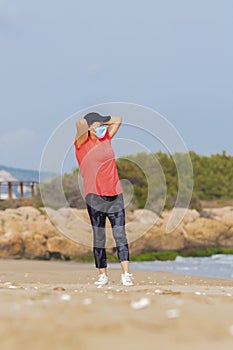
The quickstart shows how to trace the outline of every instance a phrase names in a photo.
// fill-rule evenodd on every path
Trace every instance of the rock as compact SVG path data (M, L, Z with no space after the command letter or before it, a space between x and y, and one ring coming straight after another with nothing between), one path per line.
M36 234L43 234L46 238L51 237L58 234L57 229L52 224L46 215L41 215L38 210L30 207L23 207L16 209L8 209L4 211L1 211L0 220L0 234L4 234L4 232L10 231L16 233L21 233L27 231L33 232Z
M4 211L2 211L2 219L3 231L6 232L10 231L14 233L18 233L22 232L24 223L22 218L21 214L16 211L18 210L12 209L7 209Z
M131 221L132 220L138 222L142 224L153 224L158 226L162 225L163 221L157 214L150 210L146 209L138 209L134 211Z
M58 237L53 237L48 239L47 244L48 251L53 254L55 253L59 253L62 257L70 257L70 258L78 256L84 256L92 254L92 249L88 247L82 246L64 237L60 236Z
M43 235L45 239L51 238L52 237L57 236L60 234L57 229L50 221L45 215L39 215L36 220L25 220L25 222L23 226L23 229L26 230L33 232L35 233L33 234L39 234Z
M222 232L219 236L217 241L219 246L226 248L233 248L233 227L231 227L228 232Z
M180 313L179 309L170 309L166 310L166 316L168 319L172 319L180 317Z
M68 294L63 294L60 298L60 300L65 301L70 301L71 300L71 296Z
M188 247L202 247L204 246L209 247L218 246L218 240L219 236L224 235L229 229L227 225L222 222L205 218L198 218L198 219L184 226L186 232L186 236L185 234L186 239L185 246Z
M136 255L142 253L158 251L171 250L180 250L184 249L185 245L185 239L182 230L177 229L171 233L167 233L161 228L156 228L154 227L147 233L139 239L131 243L130 244L130 250L133 255Z
M132 301L130 305L132 309L139 310L139 309L143 309L149 306L150 304L151 303L149 298L144 298L146 297L142 298L137 301Z
M7 232L4 236L0 236L0 257L3 258L18 258L23 256L24 250L24 246L22 238L17 234L11 232Z
M39 234L35 234L31 232L27 231L22 233L22 237L24 244L24 257L32 259L39 258L43 259L47 259L49 258L49 254L47 248L47 242L43 235Z
M54 287L53 290L58 291L65 291L65 288L63 287Z
M162 214L161 216L165 223L167 224L168 220L171 218L171 214L173 214L175 219L177 216L177 220L176 219L173 221L177 221L184 224L186 224L190 222L193 222L200 217L200 215L197 210L193 209L178 208L174 208L173 211L171 211L165 210ZM180 218L182 218L182 221L180 222Z
M5 232L4 227L4 221L2 213L2 211L0 211L0 237L2 234L3 236Z
M204 208L202 212L202 215L206 217L220 221L229 225L233 225L233 207L229 206L225 206L227 207L217 208Z
M92 256L93 235L89 217L86 209L63 208L58 210L48 208L44 208L39 210L29 207L22 207L17 209L8 209L4 211L0 211L0 257L21 257L47 259L50 257L59 257L72 258L78 256ZM145 209L139 209L132 212L126 212L126 230L131 254L134 255L147 252L170 250L181 250L204 247L222 247L233 248L233 207L223 207L225 208L204 209L202 218L196 210L187 210L181 223L171 232L167 233L167 226L172 211L164 211L159 218L153 211ZM111 254L115 253L115 242L113 238L112 231L109 221L107 219L106 232L106 247ZM174 223L176 223L176 213L178 222L184 212L184 208L178 208L173 211L174 217Z
M199 218L200 217L200 213L197 210L193 209L188 209L182 221L183 224L185 224L193 222ZM178 210L179 210L179 208L175 209Z
M18 207L20 208L16 209L16 212L20 214L23 218L27 220L27 219L34 220L38 218L41 214L40 215L40 211L35 208L28 206L24 206L26 207Z
M45 208L50 218L54 225L59 228L59 231L63 233L67 237L71 240L85 246L91 246L93 241L93 236L89 218L87 218L87 212L83 210L79 210L70 208L64 208L56 210L49 208Z
M128 241L131 245L131 249L135 252L142 248L143 245L151 251L151 247L154 246L154 236L152 237L148 233L154 228L156 232L164 231L158 230L156 231L155 227L161 227L164 221L155 213L150 210L144 209L138 209L132 213L130 212L126 213L126 229ZM152 238L152 241L149 239Z

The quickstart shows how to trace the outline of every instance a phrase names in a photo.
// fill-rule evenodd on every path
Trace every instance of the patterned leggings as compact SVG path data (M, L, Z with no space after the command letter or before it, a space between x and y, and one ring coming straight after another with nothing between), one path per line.
M107 268L107 261L105 245L106 239L106 234L105 230L106 218L108 218L111 224L113 235L116 245L118 258L120 262L123 261L129 261L129 251L128 244L125 231L125 214L124 205L123 194L112 196L102 196L90 193L85 197L86 204L92 227L94 238L94 244L93 253L94 251L95 264L97 268Z

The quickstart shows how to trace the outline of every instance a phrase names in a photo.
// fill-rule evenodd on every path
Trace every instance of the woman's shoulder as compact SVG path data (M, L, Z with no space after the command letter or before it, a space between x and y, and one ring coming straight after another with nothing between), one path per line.
M79 143L78 139L75 138L74 143L75 148L78 150L83 148L90 140L90 136L89 135L83 143Z

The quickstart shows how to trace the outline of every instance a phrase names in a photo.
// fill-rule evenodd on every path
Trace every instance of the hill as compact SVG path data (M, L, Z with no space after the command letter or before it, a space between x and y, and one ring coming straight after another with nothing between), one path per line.
M0 175L2 170L10 174L15 180L22 181L39 181L39 171L37 170L20 169L20 168L9 167L4 165L0 165ZM42 182L43 182L52 177L55 174L48 172L42 172L41 175ZM10 180L3 180L6 181L14 181L9 179Z

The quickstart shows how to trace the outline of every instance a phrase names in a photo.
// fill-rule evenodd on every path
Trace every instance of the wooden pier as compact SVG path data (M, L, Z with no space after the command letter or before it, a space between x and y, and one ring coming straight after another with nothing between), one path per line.
M0 199L15 199L19 198L21 199L35 196L37 187L39 183L40 182L34 181L0 181ZM25 196L25 188L27 188L27 193L29 188L29 195ZM17 196L13 193L15 193L14 188L17 192L18 196Z

